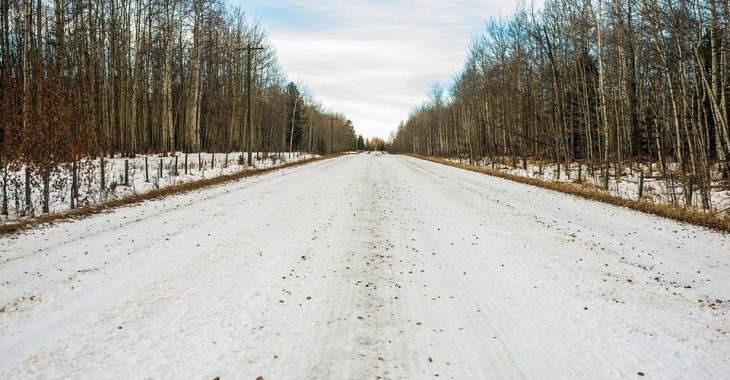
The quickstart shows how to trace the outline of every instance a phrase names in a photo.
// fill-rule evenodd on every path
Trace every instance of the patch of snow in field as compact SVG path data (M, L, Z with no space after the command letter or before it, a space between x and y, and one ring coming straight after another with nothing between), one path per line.
M316 157L306 153L254 153L254 167L238 164L246 160L246 153L232 152L230 153L178 153L172 156L162 157L158 155L138 155L134 158L115 157L103 159L104 173L102 177L101 159L81 160L78 164L78 197L75 203L80 206L98 204L108 200L142 194L151 190L209 178L237 173L242 171L262 169ZM61 166L51 177L51 186L49 210L52 214L71 209L72 175L71 164ZM7 173L7 183L9 215L0 217L0 222L10 222L30 213L24 213L25 205L25 170ZM37 173L32 176L32 195L33 213L40 213L42 202L42 183ZM0 175L0 185L4 177ZM102 190L102 178L105 186Z
M495 169L512 175L538 179L546 181L587 185L616 197L632 200L639 200L639 185L641 181L641 171L636 168L624 167L617 178L612 169L609 179L608 191L605 190L605 178L598 169L592 170L589 165L575 163L570 165L568 171L563 164L558 175L557 165L553 163L541 165L529 162L525 170L520 162L516 168L500 163L493 163L486 161L480 161L478 165ZM663 178L656 167L649 168L644 165L640 168L646 173L643 182L643 191L642 198L657 204L674 204L685 205L685 188L678 178ZM710 211L720 216L730 214L730 191L727 181L713 181L712 185ZM699 190L695 190L692 196L692 207L698 210L703 210ZM448 161L464 163L465 160L451 159ZM677 170L676 165L670 165L669 169Z

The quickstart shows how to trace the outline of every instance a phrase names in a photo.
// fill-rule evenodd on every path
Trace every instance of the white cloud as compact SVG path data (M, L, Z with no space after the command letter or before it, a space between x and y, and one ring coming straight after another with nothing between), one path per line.
M470 39L482 31L486 21L491 16L510 14L515 6L513 1L484 0L458 0L452 1L418 0L387 1L383 0L287 0L274 2L259 0L241 5L251 15L259 17L277 51L280 63L290 78L307 86L315 97L327 108L342 113L353 121L357 132L367 137L387 137L410 112L427 98L428 89L435 82L448 83L463 65Z

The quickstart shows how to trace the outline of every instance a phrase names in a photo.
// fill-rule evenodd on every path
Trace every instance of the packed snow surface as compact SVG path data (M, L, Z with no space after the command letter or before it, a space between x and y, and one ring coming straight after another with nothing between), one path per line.
M361 153L287 169L196 192L143 203L91 217L0 238L0 378L119 378L271 379L474 378L720 378L730 373L730 237L716 232L409 157Z

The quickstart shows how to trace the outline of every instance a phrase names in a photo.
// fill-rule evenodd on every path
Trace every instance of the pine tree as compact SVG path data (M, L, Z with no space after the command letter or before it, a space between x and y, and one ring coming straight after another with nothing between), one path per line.
M300 151L303 145L303 135L304 125L306 122L306 105L297 86L291 81L287 86L286 90L287 98L287 119L289 123L290 133L290 151Z

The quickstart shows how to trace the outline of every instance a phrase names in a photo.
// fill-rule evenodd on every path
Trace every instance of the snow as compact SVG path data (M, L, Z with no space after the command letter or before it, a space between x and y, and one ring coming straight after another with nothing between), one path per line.
M223 175L228 175L248 170L264 169L315 157L309 153L289 152L269 153L253 152L253 167L239 164L242 156L245 163L247 152L215 153L179 153L163 157L156 155L138 155L133 158L117 156L113 158L95 159L87 159L79 161L77 170L78 182L78 196L76 203L83 206L97 204L110 200L142 194L152 190ZM18 170L0 174L0 185L4 179L7 183L9 216L0 215L0 222L11 223L23 217L22 210L25 204L25 166ZM70 163L59 166L51 176L51 186L49 208L50 213L64 212L71 208L72 179L72 171ZM32 181L33 185L31 198L36 214L42 209L42 190L41 179L38 173L33 173ZM104 171L100 170L103 161ZM102 187L102 176L104 180Z
M730 373L730 239L728 235L558 193L408 157L362 153L290 168L191 193L141 203L85 219L60 223L0 239L0 378L257 378L442 378L623 378L644 375L659 378L718 378Z
M622 168L619 176L615 176L613 169L609 178L608 190L605 190L605 178L598 167L593 168L586 164L573 163L568 166L562 165L559 176L557 164L553 163L542 165L529 161L524 170L521 160L517 160L517 166L513 167L500 163L481 160L472 163L498 170L516 176L540 179L544 181L571 183L575 185L589 186L598 191L602 191L612 196L624 199L639 200L639 187L641 183L641 172L647 173L643 181L643 192L641 198L655 204L669 204L686 205L684 185L680 182L678 174L681 170L677 163L667 164L668 175L664 177L658 164L651 165L632 163L632 166ZM691 200L691 207L698 211L710 212L720 217L730 216L730 190L727 180L720 179L719 170L716 165L712 170L714 179L711 184L709 210L703 210L700 190L695 186ZM450 159L451 162L465 163L463 159ZM509 160L501 159L504 163Z

